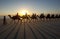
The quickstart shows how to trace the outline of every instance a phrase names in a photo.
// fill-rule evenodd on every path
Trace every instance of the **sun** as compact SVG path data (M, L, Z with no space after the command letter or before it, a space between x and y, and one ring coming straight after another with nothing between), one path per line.
M20 10L19 13L20 16L22 16L26 14L26 12L28 16L29 14L28 10Z
M24 11L21 12L22 15L24 15L28 12L24 10Z

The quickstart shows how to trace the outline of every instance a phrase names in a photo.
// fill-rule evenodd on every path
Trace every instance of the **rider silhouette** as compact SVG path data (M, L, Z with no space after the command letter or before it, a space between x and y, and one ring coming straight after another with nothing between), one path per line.
M16 17L18 20L19 21L20 20L20 16L18 14L17 12Z
M15 16L18 16L18 12L17 15Z
M17 19L19 16L17 12L16 17Z

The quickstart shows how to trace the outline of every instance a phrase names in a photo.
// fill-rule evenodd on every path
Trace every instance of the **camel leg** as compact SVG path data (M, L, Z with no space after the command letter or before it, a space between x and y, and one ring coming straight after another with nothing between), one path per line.
M20 24L22 24L22 20L20 20Z
M19 23L19 20L18 21Z
M21 22L22 24L22 19Z
M14 23L15 25L15 21L14 19Z

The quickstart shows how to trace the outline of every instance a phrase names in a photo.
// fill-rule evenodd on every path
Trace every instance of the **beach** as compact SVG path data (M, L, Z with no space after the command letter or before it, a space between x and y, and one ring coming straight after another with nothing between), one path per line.
M3 23L3 19L0 19L0 39L60 39L60 18L56 19L44 20L42 20L40 19L36 21L31 20L29 23L28 21L24 22L18 21L20 22L16 21L15 20L15 24L14 21L10 20L12 19L7 19L7 22L4 26Z

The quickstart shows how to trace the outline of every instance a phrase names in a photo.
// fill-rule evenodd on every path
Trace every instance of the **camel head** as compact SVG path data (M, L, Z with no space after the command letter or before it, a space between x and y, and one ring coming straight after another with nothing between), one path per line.
M10 17L11 19L11 15L7 15Z

